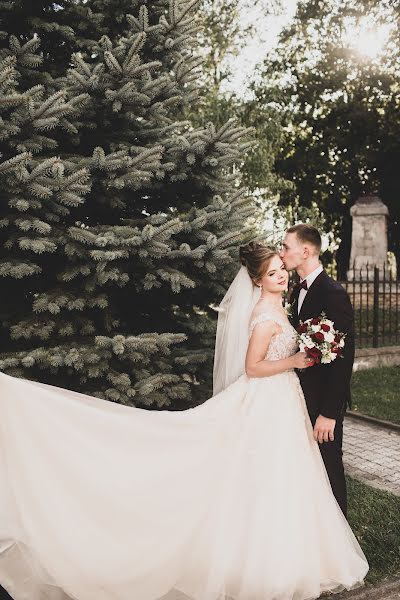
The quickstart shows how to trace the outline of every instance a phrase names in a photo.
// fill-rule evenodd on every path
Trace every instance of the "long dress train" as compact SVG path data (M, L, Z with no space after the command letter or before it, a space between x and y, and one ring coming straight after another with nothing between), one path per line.
M322 591L335 591L360 585L368 569L367 561L333 495L312 429L296 373L290 371L270 377L250 379L245 375L200 406L182 412L150 411L119 405L60 388L0 374L0 583L17 600L306 600L318 597ZM273 359L287 357L296 351L292 326L273 315L283 331L272 339L267 356ZM264 312L256 321L273 318Z

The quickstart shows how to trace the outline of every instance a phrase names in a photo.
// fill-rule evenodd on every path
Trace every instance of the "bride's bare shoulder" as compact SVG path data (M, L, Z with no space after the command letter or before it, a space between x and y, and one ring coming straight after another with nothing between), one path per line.
M257 316L261 314L273 314L270 302L265 299L261 298L257 302L254 307L252 313L251 318L255 318Z
M250 320L250 329L253 330L256 325L262 323L264 327L272 328L274 334L282 332L282 325L286 324L287 318L283 311L266 299L261 298L254 306Z
M260 299L256 304L253 309L250 319L250 324L252 328L259 323L263 323L268 324L275 329L276 324L274 319L273 312L270 307L270 303L264 299Z

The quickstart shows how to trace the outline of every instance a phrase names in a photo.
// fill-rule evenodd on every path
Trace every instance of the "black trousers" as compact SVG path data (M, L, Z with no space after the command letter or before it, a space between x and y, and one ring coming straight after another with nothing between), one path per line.
M343 417L337 420L334 432L334 441L323 442L322 445L318 443L323 460L325 465L332 489L334 495L344 515L347 519L347 493L345 475L344 475L342 443L343 439ZM318 414L309 416L314 427Z

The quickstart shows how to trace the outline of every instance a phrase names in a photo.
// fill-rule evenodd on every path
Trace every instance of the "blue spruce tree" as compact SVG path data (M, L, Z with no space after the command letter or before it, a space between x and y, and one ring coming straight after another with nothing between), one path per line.
M151 408L186 408L210 397L215 319L213 304L219 301L237 269L237 245L253 235L254 204L240 184L239 168L249 147L248 130L229 121L217 129L210 123L197 128L183 118L188 106L194 106L199 96L200 59L194 52L197 30L195 10L199 0L146 3L99 1L83 3L62 2L33 20L26 17L24 31L3 31L0 55L0 185L2 190L0 271L5 292L0 301L1 330L0 368L7 373L70 388L116 402ZM77 30L72 56L67 62L63 40L69 27ZM47 32L57 35L53 55L48 50ZM56 24L63 20L62 36ZM0 16L7 10L0 3Z

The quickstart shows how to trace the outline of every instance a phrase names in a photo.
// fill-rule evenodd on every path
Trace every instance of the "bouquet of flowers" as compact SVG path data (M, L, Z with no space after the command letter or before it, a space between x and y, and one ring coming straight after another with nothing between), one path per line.
M334 322L328 319L325 313L321 313L319 317L300 322L297 328L297 341L301 352L305 352L307 356L313 360L314 364L328 364L340 357L342 357L346 334L337 331L334 326Z

